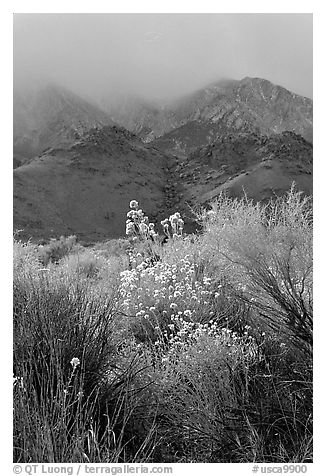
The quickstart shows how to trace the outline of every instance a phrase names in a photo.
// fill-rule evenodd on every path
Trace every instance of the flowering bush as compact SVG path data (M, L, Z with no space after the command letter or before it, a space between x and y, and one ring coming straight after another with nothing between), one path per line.
M149 223L148 217L144 214L143 210L139 208L139 204L136 200L132 200L130 203L131 210L127 213L126 228L126 235L134 238L147 239L151 238L155 239L158 235L154 230L154 223Z
M131 236L134 238L147 239L151 238L153 239L158 237L158 233L156 233L154 229L155 227L154 223L149 223L148 217L144 214L143 210L139 208L139 204L136 200L132 200L129 205L131 210L127 213L126 228L126 232L127 236ZM179 212L177 212L161 222L164 233L168 238L181 236L184 228L184 223ZM169 231L171 226L172 233Z
M17 462L33 461L118 462L124 461L167 462L311 462L312 446L312 275L311 216L307 202L291 191L288 196L266 206L220 197L203 216L203 233L195 235L183 235L184 223L178 211L162 222L165 245L136 200L131 201L126 224L127 240L117 244L100 244L77 253L75 244L68 255L44 267L40 262L40 253L35 245L15 243L14 290L15 313L14 318L15 347L14 358L15 458ZM127 263L126 250L131 258Z
M160 240L159 235L155 230L155 224L149 221L148 216L146 216L136 200L132 200L130 203L130 210L127 214L126 227L126 235L132 239L132 245L128 250L130 267L134 268L138 265L144 262L149 266L160 259ZM182 237L184 222L181 217L179 212L177 212L161 222L165 238L172 240ZM141 248L138 246L142 243L144 246L142 252L136 250L136 247Z
M160 222L163 228L164 234L169 238L173 237L174 238L181 237L183 232L184 224L184 222L181 217L179 212L176 212L176 213L170 216L169 219L166 219ZM170 232L170 228L171 226L172 233Z
M121 275L121 287L120 292L122 303L122 308L125 314L131 317L140 318L156 325L158 321L168 321L172 315L185 315L188 320L198 321L204 317L208 318L214 314L220 294L216 285L210 278L204 277L200 282L196 278L196 269L195 264L190 262L187 257L181 259L179 263L171 264L158 261L154 266L148 268L145 262L137 265L135 269L123 271Z
M221 328L213 319L205 324L189 321L191 311L184 311L183 314L171 314L171 324L168 325L169 331L169 336L166 332L167 341L159 337L155 343L157 348L161 350L161 361L167 365L175 365L176 363L180 372L180 362L189 359L189 353L193 353L193 348L196 348L206 342L207 347L209 343L210 352L214 349L214 353L218 352L224 355L224 359L231 357L232 362L240 362L248 365L258 356L258 347L256 342L252 336L248 333L250 326L246 326L246 330L242 336L228 328Z

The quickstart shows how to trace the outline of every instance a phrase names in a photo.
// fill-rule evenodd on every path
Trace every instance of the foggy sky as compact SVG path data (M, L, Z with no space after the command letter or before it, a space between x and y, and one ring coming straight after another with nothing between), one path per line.
M135 94L151 99L165 99L183 95L221 78L241 79L246 76L262 77L304 96L312 97L312 14L138 14L14 14L14 83L33 81L44 78L59 82L78 93L98 98L101 94L115 90Z

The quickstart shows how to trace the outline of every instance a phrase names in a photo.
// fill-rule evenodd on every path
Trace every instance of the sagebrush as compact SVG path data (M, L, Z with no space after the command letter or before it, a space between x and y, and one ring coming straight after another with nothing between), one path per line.
M199 235L185 235L183 221L178 211L162 223L163 236L148 219L135 200L131 201L126 227L127 240L84 248L73 237L50 242L42 248L14 241L14 462L312 462L312 198L303 196L292 188L286 196L262 204L220 196L199 218L203 229Z

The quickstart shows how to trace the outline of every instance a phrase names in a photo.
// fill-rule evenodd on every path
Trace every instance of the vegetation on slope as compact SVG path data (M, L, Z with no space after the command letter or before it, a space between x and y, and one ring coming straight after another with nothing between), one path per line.
M161 223L167 240L163 247L157 232L134 200L131 205L126 228L128 239L98 245L92 249L79 247L72 238L40 248L30 243L14 242L14 461L22 462L312 462L312 222L311 199L291 190L286 196L264 204L220 196L201 217L202 231L200 235L183 235L183 221L177 213Z

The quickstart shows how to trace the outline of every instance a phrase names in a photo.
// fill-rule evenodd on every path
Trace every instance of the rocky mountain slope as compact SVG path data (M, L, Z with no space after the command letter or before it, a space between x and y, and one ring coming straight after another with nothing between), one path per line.
M155 108L143 103L139 110L139 102L126 101L116 117L112 117L66 90L51 87L38 93L28 104L36 104L35 109L22 106L16 97L14 150L24 152L23 160L16 156L16 168L14 172L14 229L23 229L20 238L46 239L52 236L75 234L83 241L93 241L125 235L125 215L131 199L139 201L151 219L157 223L176 211L180 211L185 219L185 232L193 232L197 226L193 211L207 204L222 192L234 197L246 195L250 198L263 201L286 192L294 181L297 188L308 194L312 194L312 102L264 80L246 78L241 81L227 81L209 87L179 101L164 114L164 122ZM112 125L112 119L122 121L128 110L133 112L129 117L128 128L137 128L138 136L123 128ZM155 140L151 140L159 127L168 128L174 124L175 128Z
M116 93L104 95L98 103L101 108L107 112L107 113L115 123L138 135L143 141L148 142L152 139L160 132L160 134L174 127L178 127L178 122L173 120L173 116L163 109L158 103L151 101L129 94Z
M47 238L60 235L77 234L81 240L94 241L125 235L125 215L131 199L138 200L152 220L157 222L178 210L186 221L185 232L193 232L198 226L193 212L206 205L223 191L233 197L241 196L245 192L249 198L263 201L286 192L294 180L297 188L308 194L312 194L312 145L300 136L287 132L269 137L250 133L226 136L205 147L199 149L185 160L166 155L139 141L137 137L123 129L106 127L100 130L96 128L68 149L51 149L14 171L14 228L24 230L20 237Z
M25 238L48 238L52 236L75 234L82 240L98 240L125 235L125 220L131 199L136 199L146 207L146 213L152 218L165 219L166 204L164 191L166 156L144 144L135 136L127 131L116 127L106 127L101 129L93 129L70 147L50 149L28 163L14 170L14 229L24 229L19 236Z
M154 146L183 157L196 148L212 142L222 135L229 133L250 132L268 135L285 131L291 131L301 135L308 141L312 141L312 135L313 105L311 100L293 93L264 79L256 78L245 78L239 81L235 80L228 80L220 81L185 97L177 101L172 105L160 108L138 101L125 102L119 109L119 100L110 112L115 121L130 130L139 133L147 142L155 139Z
M291 186L294 181L297 189L307 194L312 194L312 169L313 155L312 144L300 136L290 132L268 136L259 135L251 133L230 134L220 138L211 144L198 149L186 159L178 159L174 166L170 170L170 177L166 192L170 195L171 202L170 206L183 211L190 221L193 214L191 210L195 210L207 205L222 192L232 197L240 197L246 194L248 198L257 201L265 201L275 196L284 194Z
M91 128L114 124L107 114L97 107L71 92L60 86L52 84L47 85L15 89L13 103L13 139L14 165L19 166L27 159L39 154L49 147L69 146Z

